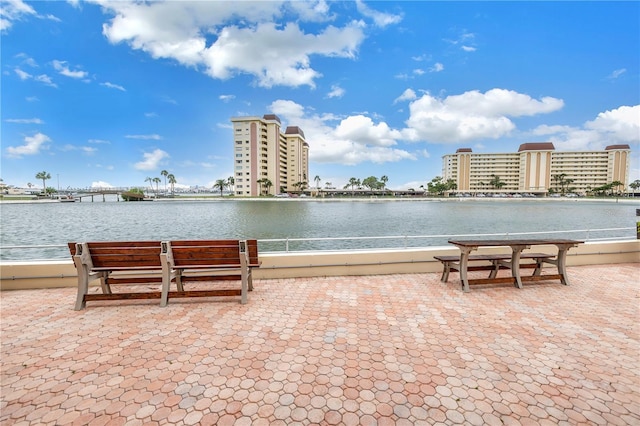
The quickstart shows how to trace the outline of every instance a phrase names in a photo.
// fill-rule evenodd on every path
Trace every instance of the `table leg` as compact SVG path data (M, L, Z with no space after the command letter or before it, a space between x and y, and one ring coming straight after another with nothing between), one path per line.
M568 277L566 271L566 255L568 251L571 246L558 245L558 249L557 264L558 272L561 276L561 283L565 285L569 285Z
M515 280L517 287L521 289L523 288L521 280L520 271L520 261L522 250L526 247L520 246L513 246L513 250L512 254L511 265L512 276Z
M460 268L459 272L462 285L463 292L469 292L469 284L467 276L467 272L469 255L473 248L467 247L460 247L461 253L460 264Z

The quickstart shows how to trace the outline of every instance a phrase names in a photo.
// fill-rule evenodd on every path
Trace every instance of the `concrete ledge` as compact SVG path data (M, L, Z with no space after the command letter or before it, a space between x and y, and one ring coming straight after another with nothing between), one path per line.
M456 255L460 252L453 246L412 249L382 250L358 250L334 252L272 253L260 254L262 266L254 271L254 279L268 279L325 276L382 275L408 273L441 273L442 265L432 257L436 255ZM0 290L10 290L67 287L75 287L77 283L76 270L71 259L67 261L10 262L0 262ZM627 241L599 242L585 243L569 251L567 260L568 266L628 263L640 263L640 241L636 240ZM537 246L536 252L556 253L555 246ZM504 253L506 248L479 250L478 253Z

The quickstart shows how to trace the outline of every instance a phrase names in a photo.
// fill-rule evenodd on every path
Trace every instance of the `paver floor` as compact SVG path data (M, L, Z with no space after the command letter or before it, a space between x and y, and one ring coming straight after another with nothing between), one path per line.
M214 424L222 425L333 424L357 425L416 424L524 425L543 424L640 424L640 264L570 267L571 287L548 281L529 285L521 290L508 286L475 288L463 294L454 273L449 284L440 283L438 274L255 280L255 289L245 306L231 298L174 300L164 309L155 301L91 302L84 311L74 312L75 288L2 292L1 297L1 424L59 425Z

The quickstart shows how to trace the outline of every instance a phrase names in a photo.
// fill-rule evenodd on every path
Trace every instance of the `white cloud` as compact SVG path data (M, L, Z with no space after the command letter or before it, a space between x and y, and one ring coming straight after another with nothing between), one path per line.
M15 147L7 147L7 152L10 157L14 157L19 158L26 155L34 155L39 154L42 149L46 149L46 144L52 140L49 137L41 133L38 133L33 136L28 136L24 138L25 143L23 145Z
M341 119L331 114L320 115L308 113L303 106L289 100L277 100L271 104L269 109L284 121L300 127L305 133L306 138L311 145L310 156L313 161L320 163L333 163L351 165L367 162L381 163L398 161L406 159L416 160L415 155L401 149L393 148L401 134L398 130L391 129L385 122L375 124L372 119L363 115L350 116Z
M91 183L91 188L113 188L113 185L109 184L108 182L100 181L95 181Z
M615 70L608 76L606 77L609 79L616 79L628 71L624 68L621 69Z
M80 151L87 155L93 155L96 151L97 153L97 148L86 146L77 146L69 144L67 144L60 148L60 150L64 152L73 151Z
M357 0L356 3L358 11L364 16L373 20L375 25L383 28L389 25L396 24L402 21L402 15L397 15L385 13L370 9L368 6L366 6L362 0Z
M113 83L107 82L103 82L105 83L100 83L100 85L110 88L126 92L126 89L122 86Z
M15 68L14 70L15 72L21 80L26 80L32 78L32 75L18 68Z
M563 100L544 96L541 100L536 100L527 95L503 89L493 89L483 93L476 91L471 91L441 99L434 97L427 93L410 104L410 116L406 123L408 127L404 132L406 139L435 142L449 142L454 143L485 138L497 138L507 135L516 127L508 117L528 116L552 112L563 107Z
M617 109L603 112L601 113L592 121L585 123L585 128L607 134L613 140L624 142L640 142L640 105L634 106L622 106Z
M44 74L34 77L34 81L35 80L44 84L48 86L57 88L57 84L53 83L53 82L50 77L45 74Z
M59 74L72 78L77 79L82 79L87 77L88 73L84 71L77 70L73 71L66 65L66 61L53 60L52 63L55 70L59 72Z
M21 59L21 63L29 66L33 68L38 68L38 64L35 60L24 53L20 53L16 55L15 56L15 57Z
M422 157L426 158L430 158L431 156L429 152L425 149L423 149L418 151L417 150L417 154Z
M390 129L386 123L375 124L371 118L360 115L348 117L341 121L335 129L334 133L339 139L343 139L367 146L381 146L386 147L395 145L397 140L402 137L399 131Z
M21 19L25 16L32 15L37 15L36 11L32 7L21 0L8 0L2 2L2 7L0 7L0 31L7 31L13 24L13 22Z
M353 21L340 28L329 25L313 33L306 33L294 22L282 22L282 17L297 14L298 19L318 22L328 19L327 2L241 2L148 2L110 2L102 4L103 8L115 16L103 26L103 33L111 43L127 42L133 49L143 50L155 58L170 58L186 66L203 69L206 74L217 79L227 79L239 74L255 75L257 84L261 87L315 85L314 80L321 76L311 65L311 56L354 58L364 36L361 22ZM208 45L206 40L215 34L215 41ZM375 22L386 22L381 17ZM242 15L242 22L236 19Z
M32 118L30 119L6 119L4 120L5 122L23 124L44 124L44 123L41 119L37 118Z
M96 139L90 139L89 138L88 143L93 144L111 144L111 142L106 140Z
M234 95L220 95L219 98L222 101L226 103L230 102L231 100L235 99L236 96Z
M400 102L409 100L413 100L417 98L417 96L414 90L411 89L407 89L402 93L403 94L394 100L394 104Z
M460 49L466 52L473 52L477 50L475 46L475 34L464 30L454 39L446 39L444 40L454 46L460 46Z
M345 93L345 89L344 89L337 85L331 85L331 90L327 95L328 98L341 98L343 97Z
M622 106L616 109L600 113L594 120L585 122L582 127L562 126L552 126L542 125L534 129L532 133L536 135L544 135L547 140L553 142L557 150L600 150L609 145L618 144L630 144L639 147L640 143L640 105L634 106Z
M148 153L143 153L143 160L139 162L135 163L134 168L138 170L146 171L158 169L163 159L168 158L169 154L164 151L160 149L156 149L152 152Z
M145 135L125 135L125 138L131 139L146 140L162 140L161 136L157 134L149 134Z
M444 70L444 66L443 64L438 62L439 63L435 63L430 69L429 67L429 72L440 72Z

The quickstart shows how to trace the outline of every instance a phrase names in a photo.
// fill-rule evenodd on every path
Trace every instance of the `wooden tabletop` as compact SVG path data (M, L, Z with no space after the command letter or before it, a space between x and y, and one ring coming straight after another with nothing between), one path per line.
M564 239L501 239L503 240L495 239L490 239L486 240L449 240L448 242L454 245L466 247L493 246L504 246L527 245L544 245L549 244L553 245L562 244L571 244L575 245L583 243L584 241Z

